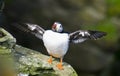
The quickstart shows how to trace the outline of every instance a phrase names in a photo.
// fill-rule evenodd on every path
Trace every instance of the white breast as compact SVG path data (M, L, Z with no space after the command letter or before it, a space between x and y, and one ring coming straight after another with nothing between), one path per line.
M57 58L63 57L66 53L68 49L69 41L69 37L67 33L60 33L54 32L50 30L49 30L45 31L45 33L43 35L43 41L46 48L49 54L55 57L59 57Z

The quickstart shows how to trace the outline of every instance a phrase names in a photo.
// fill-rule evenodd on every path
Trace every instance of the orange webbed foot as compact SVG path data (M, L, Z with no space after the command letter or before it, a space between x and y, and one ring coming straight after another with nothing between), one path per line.
M57 64L56 66L59 70L63 70L63 68L62 63Z
M56 66L59 70L63 70L62 59L61 57L60 59L60 64L59 62Z
M50 56L49 60L48 58L48 63L51 64L52 64L52 56Z

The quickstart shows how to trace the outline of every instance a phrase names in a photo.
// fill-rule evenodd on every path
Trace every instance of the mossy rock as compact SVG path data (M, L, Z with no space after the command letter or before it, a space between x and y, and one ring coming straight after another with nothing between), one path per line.
M62 75L67 76L77 76L76 72L75 71L69 64L65 63L63 63L64 69L65 70L58 70L60 69L56 68L56 64L59 63L56 59L54 59L52 64L48 64L47 60L48 60L49 57L45 55L44 55L39 52L29 49L23 47L18 45L17 44L14 48L15 52L15 58L18 58L16 59L17 61L17 66L19 67L18 69L20 73L33 75L40 76L64 76Z

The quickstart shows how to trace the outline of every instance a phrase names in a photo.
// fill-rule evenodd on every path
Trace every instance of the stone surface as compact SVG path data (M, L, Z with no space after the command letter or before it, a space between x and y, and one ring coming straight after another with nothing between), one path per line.
M14 48L15 52L15 58L18 58L16 59L17 61L17 66L19 67L18 69L20 73L34 75L38 74L36 75L41 76L43 75L48 76L54 76L52 75L59 76L64 76L62 75L67 76L77 76L76 72L74 70L69 64L65 63L63 63L64 69L65 70L60 70L56 68L56 64L59 63L59 62L54 59L53 64L48 64L47 60L48 60L49 57L40 53L36 51L31 50L18 45L17 44Z
M15 70L15 65L14 67L15 63L14 65L14 60L12 48L15 44L16 42L15 38L11 37L13 36L11 35L6 31L4 29L0 28L0 76L15 76L16 75Z
M10 34L5 30L1 28L0 29L0 45L6 47L7 48L11 48L12 50L12 48L15 44L16 43L16 39Z

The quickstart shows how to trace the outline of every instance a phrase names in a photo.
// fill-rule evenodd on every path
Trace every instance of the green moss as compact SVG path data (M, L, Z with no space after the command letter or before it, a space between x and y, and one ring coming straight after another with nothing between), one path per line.
M14 48L14 49L16 52L17 64L19 73L28 74L32 76L32 75L39 76L44 76L42 75L47 76L64 76L62 75L69 76L77 76L77 74L74 70L69 64L65 63L64 64L64 70L58 70L55 65L59 62L55 60L54 59L53 64L49 65L47 61L48 57L36 51L25 48L18 45L17 44Z
M11 49L7 49L6 47L2 46L0 46L0 55L6 54L10 54L11 53Z

